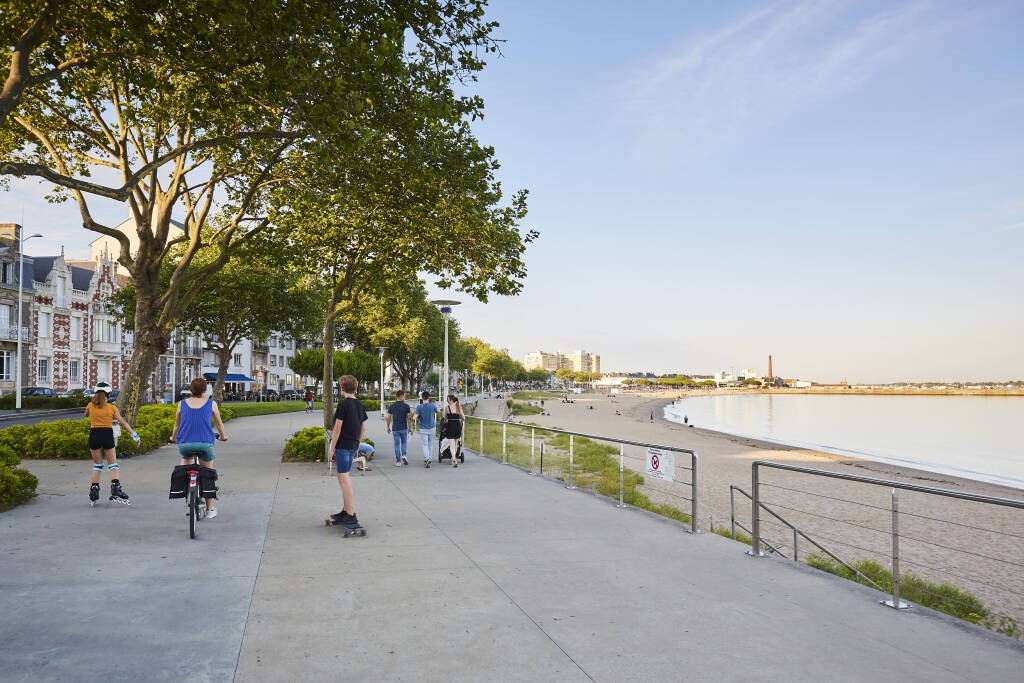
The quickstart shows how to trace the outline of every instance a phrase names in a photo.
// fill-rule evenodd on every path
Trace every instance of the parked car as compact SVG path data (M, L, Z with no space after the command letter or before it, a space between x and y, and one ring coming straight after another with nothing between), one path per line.
M56 398L57 396L56 392L51 388L45 387L27 387L22 389L22 397L35 397Z
M277 391L272 389L262 389L264 390L248 392L247 400L252 401L278 401L280 398Z
M281 400L302 400L302 393L297 390L293 389L285 389L281 394Z

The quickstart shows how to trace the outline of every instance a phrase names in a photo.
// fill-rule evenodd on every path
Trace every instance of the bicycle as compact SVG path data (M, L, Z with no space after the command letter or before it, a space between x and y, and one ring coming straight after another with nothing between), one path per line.
M186 514L189 519L189 533L191 540L197 537L196 526L198 521L205 518L207 513L204 497L199 484L199 461L201 455L206 455L205 451L198 450L181 453L183 459L191 458L192 462L187 464L190 468L185 471L188 478L188 484L185 498L186 504ZM218 434L215 439L221 440Z

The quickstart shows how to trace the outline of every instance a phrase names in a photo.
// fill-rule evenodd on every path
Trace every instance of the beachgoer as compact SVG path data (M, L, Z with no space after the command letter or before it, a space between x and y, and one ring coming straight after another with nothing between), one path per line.
M386 419L387 431L393 435L395 462L396 466L408 465L407 451L408 447L408 417L412 410L405 400L405 390L399 390L396 396L396 401L389 406Z
M191 395L178 403L175 415L175 420L170 439L171 443L177 443L178 450L182 457L180 464L187 465L193 462L191 453L200 451L204 454L199 456L199 464L203 467L212 467L212 462L215 458L214 445L216 438L227 441L224 425L216 402L210 397L206 396L208 386L205 378L197 377L191 381L189 388ZM217 516L218 510L214 505L214 498L205 498L206 517L211 519ZM217 436L214 435L212 424L216 424Z
M688 416L685 416L684 414L684 425L687 424L688 424Z
M311 389L307 388L304 395L305 407L307 413L313 412L314 401L314 397L313 393Z
M460 443L465 419L464 413L456 395L448 395L444 413L444 426L443 437L447 441L447 445L452 457L452 466L457 468L459 463L457 455L459 443Z
M117 462L114 423L115 419L126 430L138 445L141 440L138 435L121 416L117 407L108 400L111 389L109 384L102 382L95 386L92 400L86 405L85 416L90 419L90 427L88 443L93 463L89 496L93 504L99 499L100 480L103 469L103 462L105 457L110 478L110 499L130 506L130 498L122 488L119 477L119 466Z
M650 421L653 422L654 422L654 415L653 410L650 414Z
M428 391L423 391L421 395L421 403L416 407L414 421L419 429L423 453L424 466L429 469L432 456L431 450L436 426L436 415L441 411Z
M357 385L357 379L350 375L342 375L338 380L341 396L335 412L330 446L331 458L336 466L337 477L343 500L343 510L330 516L337 522L352 528L359 527L358 519L355 512L353 491L349 474L357 451L365 435L365 423L368 417L363 405L355 396Z

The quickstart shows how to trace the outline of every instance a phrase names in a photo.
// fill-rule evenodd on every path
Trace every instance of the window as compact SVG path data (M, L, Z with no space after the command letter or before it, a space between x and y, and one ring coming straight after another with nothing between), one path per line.
M82 325L83 319L79 316L72 316L70 324L70 341L82 341Z
M4 380L9 381L13 379L13 359L11 351L0 351L0 380Z
M15 262L3 262L0 266L0 282L7 284L15 284L14 274L15 270Z
M80 382L80 360L69 360L69 383L76 384Z
M55 305L59 307L67 307L67 279L64 277L59 277L57 281L56 296L56 300Z
M282 368L287 366L287 361L286 357L283 355L279 357L279 364Z
M272 367L276 365L276 360L277 356L273 354L272 353L269 357L269 363Z
M232 364L237 367L242 365L242 356L239 352L233 355Z
M38 336L41 338L47 338L51 336L51 314L48 312L40 312L38 320L39 322L39 327Z
M45 383L50 381L50 358L39 358L37 366L38 370L37 374L39 383Z
M11 326L13 307L8 304L0 304L0 328L6 333Z
M111 383L112 374L111 373L111 361L107 360L97 360L96 379L97 382L104 382Z
M275 347L277 346L276 341L276 339L272 336L270 336L268 340L268 346L271 347Z
M118 326L116 322L112 321L107 321L106 326L106 334L105 341L111 343L115 343L119 342Z

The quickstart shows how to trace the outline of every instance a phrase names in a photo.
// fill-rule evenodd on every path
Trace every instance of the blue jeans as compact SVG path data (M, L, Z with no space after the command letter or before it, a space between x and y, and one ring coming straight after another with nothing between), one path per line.
M423 460L428 461L432 459L432 451L435 433L435 428L427 429L420 428L420 434L423 451Z
M408 429L396 430L398 429L392 431L394 445L394 449L396 462L399 462L402 457L407 455L408 433Z

